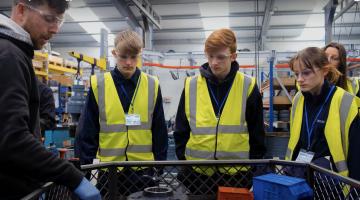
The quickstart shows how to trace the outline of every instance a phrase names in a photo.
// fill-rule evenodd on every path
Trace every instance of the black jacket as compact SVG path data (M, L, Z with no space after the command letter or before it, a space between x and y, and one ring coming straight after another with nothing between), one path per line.
M38 82L37 80L39 92L40 102L39 112L40 110L39 116L40 114L40 125L42 136L44 136L44 131L47 130L52 130L56 128L55 111L55 103L53 93L51 89L45 84L38 80Z
M38 139L34 137L34 132L39 122L38 114L39 110L39 95L34 71L32 67L33 49L30 38L24 34L25 31L7 18L0 15L0 118L0 199L18 199L33 191L39 187L45 182L51 181L68 186L73 189L79 184L83 176L73 165L68 162L54 156L51 152L47 151Z
M256 84L253 90L249 96L246 103L246 111L245 116L248 127L249 136L250 152L250 158L253 159L263 158L265 154L266 150L264 143L265 132L264 131L263 115L262 98L257 86ZM185 110L185 102L184 89L183 91L180 100L176 116L174 136L176 148L176 154L179 160L185 160L185 148L190 136L190 128L189 123L186 117ZM212 89L217 100L217 102L222 102L226 96L229 89L232 85L236 74L239 69L238 63L236 61L231 64L231 69L229 73L223 82L219 83L214 76L211 71L208 62L201 66L200 71L201 75L205 77L206 79L209 90ZM214 99L212 95L210 95L213 107L215 113L218 113L218 108ZM220 115L222 111L222 107L220 108Z
M330 169L330 162L326 163L323 158L327 156L331 156L330 152L324 133L325 125L329 112L330 105L331 99L336 90L336 87L333 92L330 94L328 102L324 106L323 110L320 114L314 126L314 129L311 135L310 146L310 151L314 152L313 162L317 163L323 167ZM351 124L349 132L349 145L347 161L349 172L349 176L357 180L360 180L360 159L359 155L360 149L360 119L358 114ZM321 106L325 100L330 91L331 86L332 86L329 82L325 80L319 95L314 96L307 92L303 92L307 108L309 126L313 121ZM305 113L304 109L302 124L299 141L294 151L293 155L292 160L296 159L299 153L300 149L307 149L308 145L308 134L306 126ZM336 169L333 161L331 158L332 168Z
M76 136L76 140L75 147L76 153L79 157L82 164L88 164L92 163L94 158L96 158L96 154L99 146L99 133L100 129L99 118L99 109L92 90L91 87L87 96L86 104L80 118ZM162 103L162 97L160 87L158 89L158 94L155 105L154 110L151 129L152 133L153 152L155 160L166 160L168 144L167 142L168 138ZM119 70L115 66L115 69L111 71L111 75L114 81L117 90L117 94L126 113L129 109L131 100L134 94L140 73L141 73L139 69L137 69L133 76L129 79L125 79L121 74ZM125 95L121 87L124 87L126 93ZM139 97L141 94L137 94Z

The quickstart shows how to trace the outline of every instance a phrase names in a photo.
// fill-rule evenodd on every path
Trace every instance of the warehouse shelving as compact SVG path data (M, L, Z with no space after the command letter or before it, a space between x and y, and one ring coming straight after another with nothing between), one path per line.
M35 51L34 54L34 58L32 61L33 66L35 73L38 77L45 78L47 81L48 77L48 57L47 53L43 53L39 51Z
M40 79L44 78L47 80L49 79L54 80L60 83L65 86L72 86L73 82L73 77L71 76L74 76L78 73L77 68L77 63L61 58L61 57L49 55L48 53L44 53L40 51L35 51L34 53L33 66L35 73ZM82 74L82 70L80 68L80 74Z
M263 108L268 111L269 119L268 121L265 121L265 123L268 127L267 132L273 132L274 128L282 128L286 130L289 126L289 120L280 120L281 110L286 111L285 115L289 116L289 112L293 96L291 95L291 91L296 89L295 78L289 77L281 77L281 78L276 75L274 77L274 68L276 61L276 52L272 50L272 56L268 59L269 65L269 78L262 83L260 90L262 94L263 94L269 91L268 97L263 97ZM277 121L275 118L274 112L279 112L278 117ZM288 65L286 64L282 64L283 66ZM278 95L282 93L284 95ZM266 116L263 117L266 118Z

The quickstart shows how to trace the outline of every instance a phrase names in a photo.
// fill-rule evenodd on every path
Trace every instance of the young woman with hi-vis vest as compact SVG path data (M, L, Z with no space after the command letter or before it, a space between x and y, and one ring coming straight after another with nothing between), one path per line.
M357 103L358 107L360 107L360 91L359 80L347 76L347 60L346 62L347 55L346 51L343 45L339 43L331 42L323 48L327 57L329 61L332 65L334 67L336 67L341 74L338 79L334 82L332 83L339 87L354 95ZM297 89L300 90L300 86L297 82Z
M303 162L311 162L335 171L344 176L348 176L355 179L360 180L360 158L358 154L360 151L360 120L356 103L354 96L343 89L330 83L336 82L341 74L336 68L332 66L323 50L316 47L309 47L299 52L290 62L290 68L294 73L301 90L295 95L291 109L290 130L290 138L286 155L286 160L295 160Z

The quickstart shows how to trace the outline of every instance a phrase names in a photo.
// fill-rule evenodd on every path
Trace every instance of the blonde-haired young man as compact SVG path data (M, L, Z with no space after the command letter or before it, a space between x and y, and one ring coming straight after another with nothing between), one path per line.
M176 154L179 160L218 160L241 159L249 159L262 158L265 153L262 103L262 99L255 81L255 79L239 72L239 65L236 61L237 54L236 35L229 29L220 29L213 32L207 39L205 45L205 52L208 62L202 65L200 69L200 75L187 78L185 84L181 97L176 118L176 128L174 132L174 136L176 145ZM217 171L198 168L187 172L180 173L179 178L189 188L192 193L202 193L207 191L210 186L203 185L210 179L215 181L221 176L223 180L240 173L231 169L219 168ZM244 185L233 185L244 187L248 186L246 180L242 181L244 176L238 175L239 182L244 182ZM193 184L191 179L196 180L198 184ZM185 175L191 172L191 176ZM217 190L214 186L213 190Z
M158 79L139 70L136 65L139 58L142 47L142 41L136 32L128 30L119 33L116 37L115 42L115 48L112 53L116 60L116 66L114 70L102 74L91 76L91 88L89 92L87 102L80 121L76 142L76 148L82 164L87 164L92 163L94 158L100 159L100 162L121 161L141 161L166 160L167 146L167 131L165 123L162 102L162 97ZM129 168L124 168L118 174L118 179L122 186L119 192L124 195L137 191L140 188L150 186L144 184L149 181L142 180L143 175L151 176L154 172L150 169L136 170ZM105 183L107 180L99 180L100 183ZM131 186L136 184L136 188ZM109 177L103 176L105 179Z

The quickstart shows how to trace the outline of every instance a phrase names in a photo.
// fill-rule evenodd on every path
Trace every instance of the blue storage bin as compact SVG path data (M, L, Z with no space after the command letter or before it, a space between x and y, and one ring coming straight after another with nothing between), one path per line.
M270 174L259 176L253 178L253 188L254 196L255 200L301 200L308 200L313 199L313 192L309 185L308 185L304 179L286 176L282 175Z

